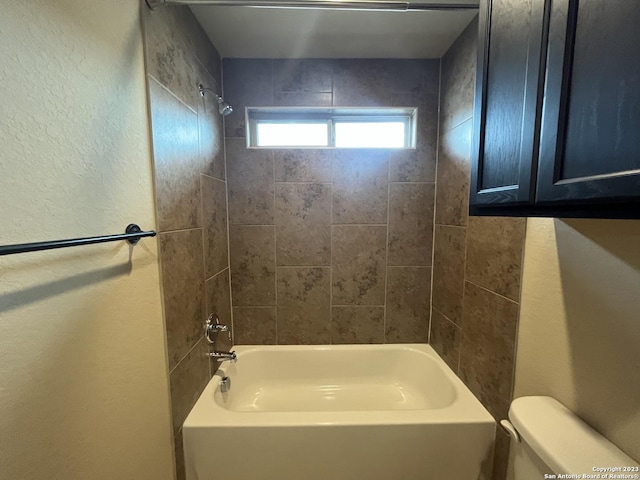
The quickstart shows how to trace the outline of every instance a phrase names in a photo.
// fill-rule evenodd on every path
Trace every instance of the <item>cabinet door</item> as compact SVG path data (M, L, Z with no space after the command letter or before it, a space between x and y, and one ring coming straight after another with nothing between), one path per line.
M540 204L604 203L636 199L640 201L640 2L636 0L553 0L549 25L549 44L536 202Z
M540 116L540 98L542 90L542 39L545 0L482 0L480 6L480 25L474 123L474 142L470 200L471 206L491 206L515 204L529 204L533 202L534 187L538 149L538 132Z

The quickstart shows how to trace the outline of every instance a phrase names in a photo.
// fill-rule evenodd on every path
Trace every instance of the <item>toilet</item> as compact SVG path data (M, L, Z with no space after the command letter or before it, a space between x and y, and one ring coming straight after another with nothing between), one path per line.
M576 478L583 479L638 478L640 465L588 425L554 398L542 396L519 397L510 404L509 421L503 420L500 425L511 435L510 466L509 480L524 480ZM627 466L628 471L616 469Z

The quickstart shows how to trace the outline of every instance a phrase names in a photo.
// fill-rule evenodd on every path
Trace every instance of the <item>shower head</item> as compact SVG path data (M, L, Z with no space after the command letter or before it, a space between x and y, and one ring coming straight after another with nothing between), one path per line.
M201 84L197 87L199 88L200 95L204 97L205 91L207 91L214 94L216 100L218 104L218 109L219 113L223 116L227 116L233 112L233 107L229 104L211 88L205 87Z
M223 100L223 98L217 95L216 94L216 98L218 102L218 109L219 113L223 116L227 116L233 112L233 107L229 104Z

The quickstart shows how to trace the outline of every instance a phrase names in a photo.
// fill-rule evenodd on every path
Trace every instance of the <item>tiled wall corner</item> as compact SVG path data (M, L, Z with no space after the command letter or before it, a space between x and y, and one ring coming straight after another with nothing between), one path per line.
M239 344L427 342L428 336L438 117L439 60L326 60L322 59L276 60L224 59L225 98L236 110L225 121L231 245L231 263L235 340ZM244 108L248 106L397 106L418 107L417 149L413 150L347 149L246 149Z
M187 7L168 7L152 11L141 1L155 180L156 210L159 236L162 289L166 327L177 480L185 479L181 425L217 366L212 364L206 354L209 347L203 337L203 326L208 315L215 312L222 322L231 326L231 310L228 244L227 189L224 155L223 121L217 110L217 103L211 94L200 95L198 88L199 83L220 93L222 83L220 57ZM230 347L231 342L221 337L218 348Z
M511 399L515 357L516 328L518 319L522 254L524 246L525 219L468 216L468 207L475 70L477 50L477 20L474 20L444 56L441 64L440 139L438 152L434 247L433 290L430 343L498 421L506 416ZM494 460L493 479L505 480L509 443L498 428Z

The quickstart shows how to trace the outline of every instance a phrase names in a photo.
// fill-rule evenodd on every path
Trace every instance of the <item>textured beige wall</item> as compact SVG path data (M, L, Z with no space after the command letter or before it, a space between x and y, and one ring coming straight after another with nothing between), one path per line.
M155 239L145 239L132 250L123 242L0 258L0 479L121 480L167 480L173 477L166 357ZM142 49L137 1L14 1L3 1L0 19L0 165L0 244L120 232L131 221L149 229L155 226Z
M515 397L530 395L551 395L566 405L636 460L640 460L640 356L638 352L640 348L640 221L533 219L529 219L527 228L515 379Z

